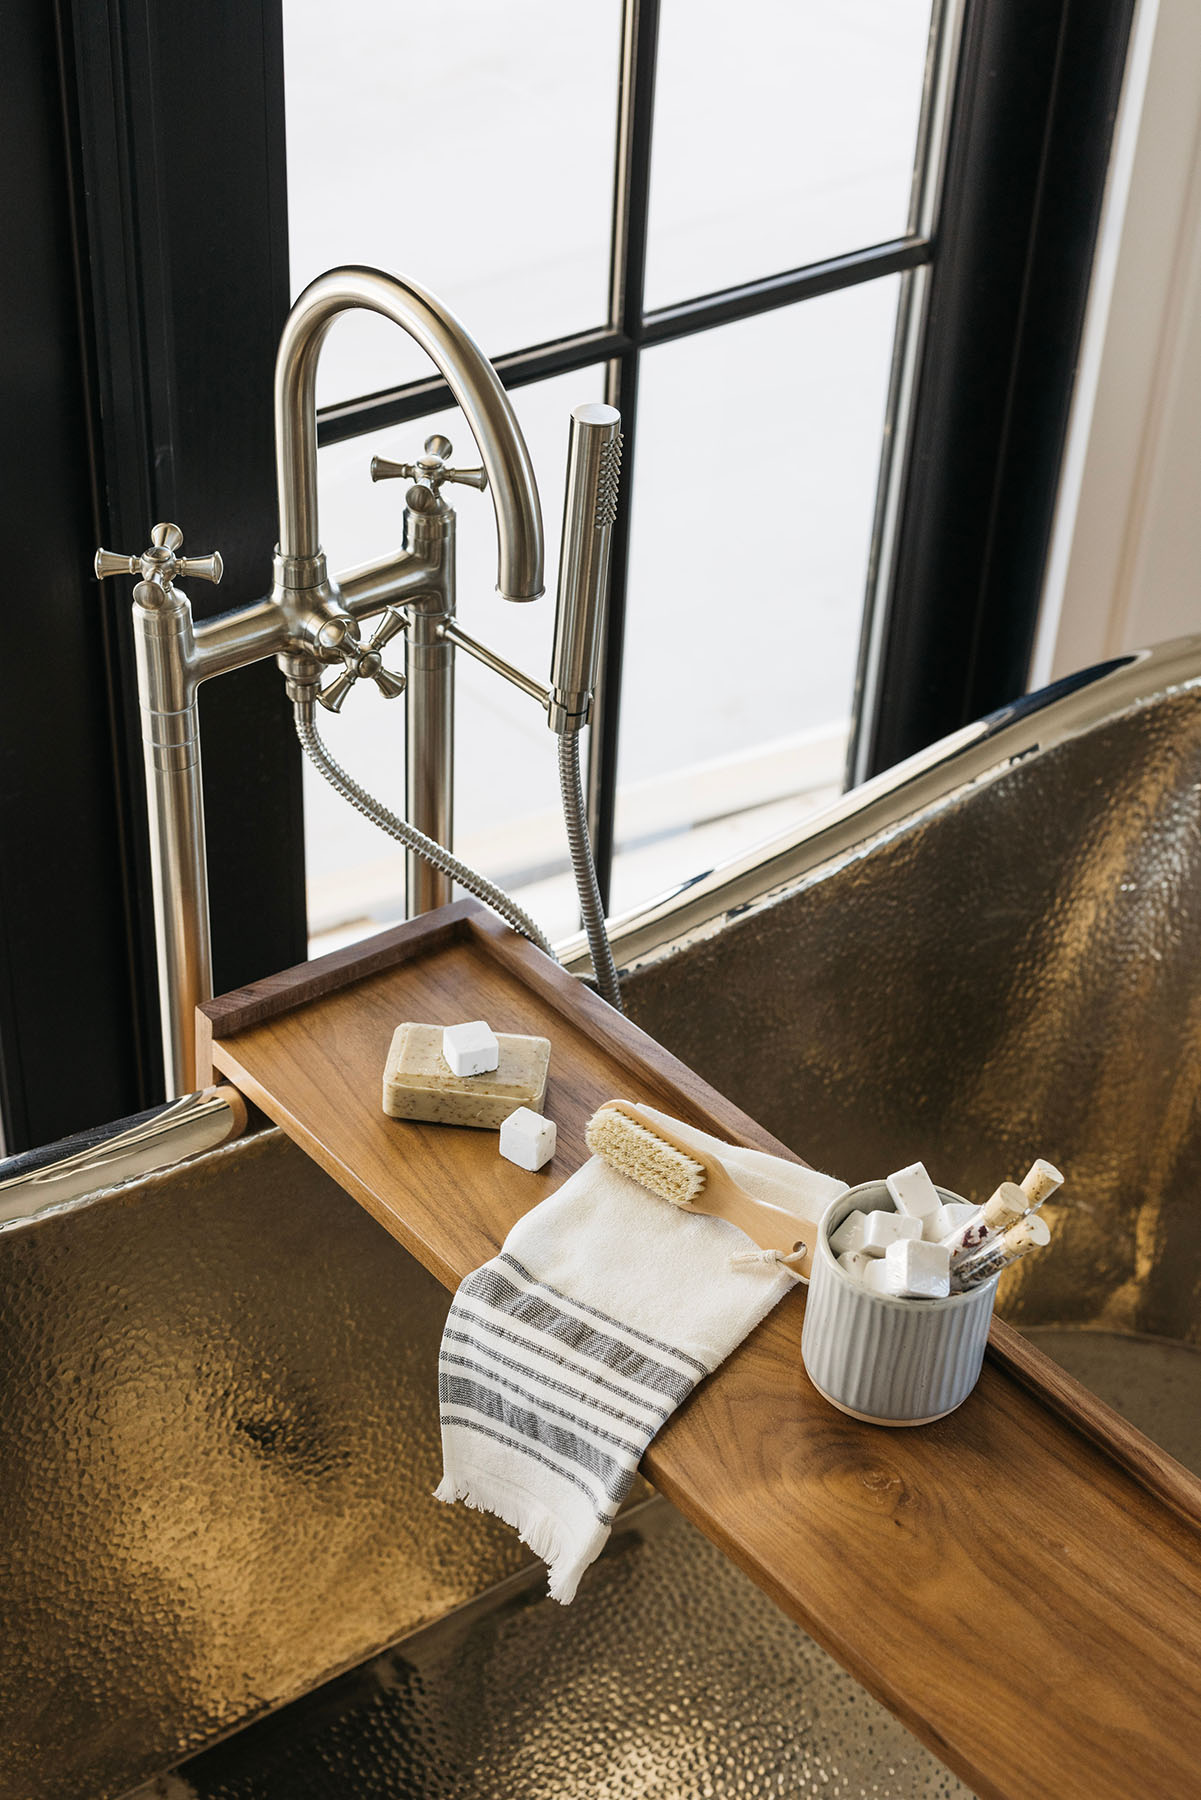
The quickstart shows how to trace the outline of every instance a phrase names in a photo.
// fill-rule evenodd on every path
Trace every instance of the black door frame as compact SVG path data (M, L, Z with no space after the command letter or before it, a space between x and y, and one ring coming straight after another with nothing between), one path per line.
M179 522L194 553L220 548L227 573L220 590L195 584L191 598L200 618L255 598L269 587L276 530L271 395L274 348L289 305L280 0L213 0L202 8L171 0L149 7L126 0L62 0L57 14L33 0L11 0L10 13L27 12L29 45L4 61L6 123L27 136L0 170L10 214L54 245L23 267L10 255L4 271L15 287L33 277L23 333L0 348L10 388L28 366L40 385L23 423L7 431L0 453L30 499L11 522L22 578L8 605L29 609L33 677L5 718L4 844L12 847L0 900L8 980L0 984L1 1106L10 1152L153 1103L162 1093L162 1069L129 582L96 583L89 567L96 545L138 553L158 519ZM259 664L201 690L215 980L220 990L304 958L306 941L300 760L281 683L271 664ZM44 572L53 563L53 679L42 679ZM71 490L63 489L63 454L39 444L55 432L71 436Z
M1113 135L1135 0L973 0L966 11L939 224L932 259L915 399L897 500L898 524L892 566L884 573L885 615L873 621L880 652L872 657L872 620L866 620L849 778L860 781L1019 696L1027 685Z

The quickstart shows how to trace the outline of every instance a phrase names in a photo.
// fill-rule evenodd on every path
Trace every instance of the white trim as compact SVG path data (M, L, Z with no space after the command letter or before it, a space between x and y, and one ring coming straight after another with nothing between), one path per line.
M1194 0L1140 0L1133 31L1098 248L1031 676L1032 687L1108 656L1200 628L1195 490L1201 479L1201 441L1186 394L1201 361L1201 10Z
M845 720L796 734L750 750L622 786L618 795L618 849L628 845L627 857L651 840L708 826L719 820L840 785L849 725ZM399 915L402 909L403 855L398 846L393 853L309 879L308 900L311 937L321 937L361 921ZM456 851L467 863L504 882L524 870L554 870L567 865L568 855L562 815L557 808L502 823L456 842Z

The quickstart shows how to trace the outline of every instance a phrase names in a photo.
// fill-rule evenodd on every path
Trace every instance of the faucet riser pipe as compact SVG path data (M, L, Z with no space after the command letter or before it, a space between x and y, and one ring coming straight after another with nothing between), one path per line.
M454 721L454 645L441 635L442 611L413 607L406 642L406 817L417 829L447 849L453 849ZM452 881L410 850L406 854L406 916L411 918L449 902L454 894Z
M191 618L185 598L168 588L165 606L153 609L134 603L134 617L150 839L150 851L165 1089L169 1100L196 1088L195 1007L213 993L198 704L190 670Z
M449 851L453 846L455 649L443 631L456 612L455 512L419 485L409 491L405 514L404 549L421 563L437 569L437 585L410 602L405 643L406 705L406 816L411 826ZM453 880L410 849L406 851L406 916L412 918L449 902L453 896Z

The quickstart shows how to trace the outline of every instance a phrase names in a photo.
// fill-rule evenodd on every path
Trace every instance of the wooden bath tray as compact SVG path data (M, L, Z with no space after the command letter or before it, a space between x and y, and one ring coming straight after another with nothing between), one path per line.
M642 1462L651 1481L981 1796L1010 1800L1196 1800L1201 1791L1201 1531L1160 1463L1158 1492L1131 1467L1151 1448L1133 1432L1114 1455L1112 1416L999 1323L978 1390L958 1412L933 1427L892 1431L859 1424L830 1408L808 1384L799 1358L804 1291L790 1294L666 1426ZM198 1022L201 1080L210 1065L254 1101L449 1288L496 1252L514 1220L564 1181L586 1156L582 1131L595 1106L616 1094L648 1102L721 1136L791 1157L789 1151L650 1039L472 902L464 902L204 1005ZM558 1123L558 1153L545 1172L531 1176L498 1158L494 1133L390 1121L380 1110L381 1071L393 1029L403 1018L443 1023L485 1016L495 1029L546 1035L553 1043L548 1112Z

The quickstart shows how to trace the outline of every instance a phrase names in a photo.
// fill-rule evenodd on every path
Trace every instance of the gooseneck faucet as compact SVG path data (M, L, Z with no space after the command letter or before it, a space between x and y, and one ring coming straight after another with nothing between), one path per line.
M212 992L197 689L207 679L273 654L282 668L306 750L323 749L313 727L314 703L336 713L358 680L371 678L390 698L407 689L406 818L393 833L409 846L406 900L409 917L445 902L464 871L451 855L455 647L466 650L540 702L553 729L574 739L590 707L620 440L618 415L609 408L576 410L607 415L601 435L609 446L590 487L569 485L564 542L575 588L557 623L553 690L515 669L464 632L455 621L455 515L440 491L455 482L490 491L496 518L499 592L510 601L533 601L543 590L544 532L531 462L511 404L490 362L454 315L414 282L369 268L348 266L320 276L297 299L282 333L274 372L279 531L270 592L257 602L196 625L177 581L190 576L220 581L220 557L184 558L179 527L159 524L141 557L97 552L96 575L138 574L133 606L147 780L165 1070L169 1097L195 1086L194 1012ZM318 530L316 376L323 339L338 315L359 307L388 317L416 340L437 365L471 427L483 467L455 470L446 438L429 438L424 456L411 464L374 459L372 479L409 479L401 550L331 578ZM382 650L404 632L406 675L396 676L383 667ZM582 819L569 819L569 837L578 880ZM346 777L340 790L364 811L371 798ZM370 641L363 643L358 622L383 615ZM619 1003L610 958L607 992ZM571 694L560 691L569 669Z
M511 601L532 601L543 593L543 538L540 505L529 455L509 401L493 368L462 324L416 283L364 267L346 267L319 276L299 296L284 327L277 353L275 379L275 419L279 524L278 559L295 572L321 557L317 501L316 378L321 348L332 322L344 311L362 307L392 320L416 341L440 370L467 420L478 447L495 508L498 542L498 592ZM304 585L298 580L288 580L289 588Z
M364 267L345 267L321 275L300 294L287 319L276 356L274 396L279 533L272 598L284 611L308 624L307 639L280 658L294 703L321 671L304 658L306 650L324 663L340 656L344 669L316 699L338 711L353 681L367 673L390 695L386 671L369 665L388 639L373 638L365 666L353 619L374 614L385 604L406 603L406 815L411 824L438 843L449 847L453 832L454 644L443 627L455 614L455 514L438 496L444 481L490 489L495 514L498 552L497 589L506 600L531 602L543 593L543 532L539 498L529 454L507 395L489 361L461 322L415 282ZM483 469L456 471L445 462L452 446L416 465L372 464L373 480L404 473L422 485L409 495L404 547L398 555L350 573L340 587L329 580L318 525L316 381L321 350L330 327L342 313L358 308L376 312L406 330L439 368L472 429ZM406 860L406 898L410 917L451 899L452 880L410 850Z

